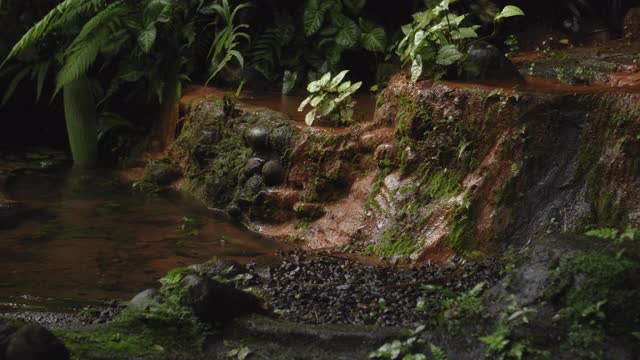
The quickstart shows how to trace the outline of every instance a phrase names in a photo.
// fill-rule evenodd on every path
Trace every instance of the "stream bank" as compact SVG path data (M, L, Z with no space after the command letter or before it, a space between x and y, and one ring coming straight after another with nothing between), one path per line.
M173 270L163 278L160 288L143 292L124 313L105 324L75 325L53 330L76 358L87 359L314 358L341 359L374 357L389 358L419 353L436 359L440 350L452 359L508 358L559 359L634 359L639 350L638 339L640 291L634 286L639 280L638 232L601 229L637 227L640 221L639 102L636 86L611 88L603 84L570 85L549 78L529 78L529 85L411 82L403 73L396 75L379 98L376 116L346 128L306 127L281 112L238 102L211 92L183 98L177 139L164 158L150 162L139 185L153 192L166 187L179 188L269 238L294 243L306 251L281 252L275 262L238 265L226 262ZM593 236L581 235L600 228Z

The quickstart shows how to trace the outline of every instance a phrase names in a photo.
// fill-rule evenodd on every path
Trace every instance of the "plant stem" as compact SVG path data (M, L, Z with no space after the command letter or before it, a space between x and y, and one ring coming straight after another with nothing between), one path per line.
M86 169L95 168L97 164L97 148L96 107L89 80L86 76L82 77L64 86L63 91L65 117L69 142L75 166Z

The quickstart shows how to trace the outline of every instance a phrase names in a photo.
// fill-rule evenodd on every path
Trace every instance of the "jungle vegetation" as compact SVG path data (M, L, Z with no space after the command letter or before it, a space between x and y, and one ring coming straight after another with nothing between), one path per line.
M3 106L10 103L16 94L33 96L33 101L64 110L68 138L76 166L91 168L97 165L99 142L140 127L142 121L127 115L128 108L143 106L147 109L160 109L178 100L186 83L210 83L229 88L246 86L259 90L278 90L289 93L321 80L325 74L351 70L348 80L355 84L362 80L364 89L378 90L403 63L410 66L415 78L422 76L439 77L451 67L468 67L465 52L477 37L490 41L507 52L509 47L503 42L519 25L511 21L511 27L499 34L497 24L524 12L505 1L432 0L411 0L389 7L386 2L371 0L275 0L261 1L215 0L0 0L0 20L5 26L0 43L0 82L4 91L0 94ZM527 12L532 6L520 1L512 1ZM576 3L568 0L563 2L572 12ZM152 123L148 121L143 126L147 131ZM539 4L535 8L549 5Z

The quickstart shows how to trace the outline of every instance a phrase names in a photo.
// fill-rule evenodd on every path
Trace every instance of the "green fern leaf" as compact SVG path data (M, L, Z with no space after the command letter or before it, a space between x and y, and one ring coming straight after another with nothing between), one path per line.
M2 102L0 106L1 107L5 106L8 101L11 97L15 91L20 82L24 79L31 69L28 67L26 67L20 71L12 80L9 85L3 97Z

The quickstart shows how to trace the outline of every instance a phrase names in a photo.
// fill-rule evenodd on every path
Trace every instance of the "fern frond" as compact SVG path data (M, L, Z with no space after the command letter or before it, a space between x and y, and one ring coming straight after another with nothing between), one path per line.
M15 91L20 82L24 79L31 69L28 67L26 67L19 72L18 72L16 76L13 78L4 94L0 107L1 107L5 106L8 101L11 97Z
M83 27L78 35L73 41L65 53L65 62L58 75L55 94L65 85L77 79L88 71L90 67L95 61L101 49L112 41L113 22L119 21L119 17L124 17L129 10L128 6L122 1L116 1L90 19Z
M80 8L84 9L84 5L87 3L94 3L99 0L65 0L54 8L38 22L30 28L14 46L8 55L0 66L1 69L7 61L21 54L27 49L32 47L49 34L50 31L55 28L54 24L59 24L60 19L66 14L75 13L75 10Z
M111 24L119 19L119 17L124 17L129 10L128 5L121 0L114 2L94 16L84 24L80 32L73 41L69 48L73 48L82 45L88 41L91 41L91 38L95 32L103 28L109 28L111 31Z
M291 16L287 14L277 14L273 23L255 39L249 53L250 64L255 68L263 69L267 72L272 72L272 68L276 66L276 63L280 63L282 48L290 43L294 36L295 28Z
M65 85L85 74L95 61L102 47L107 43L110 38L110 33L108 28L102 28L95 32L90 40L81 46L77 46L72 49L67 54L65 62L58 74L55 95Z

